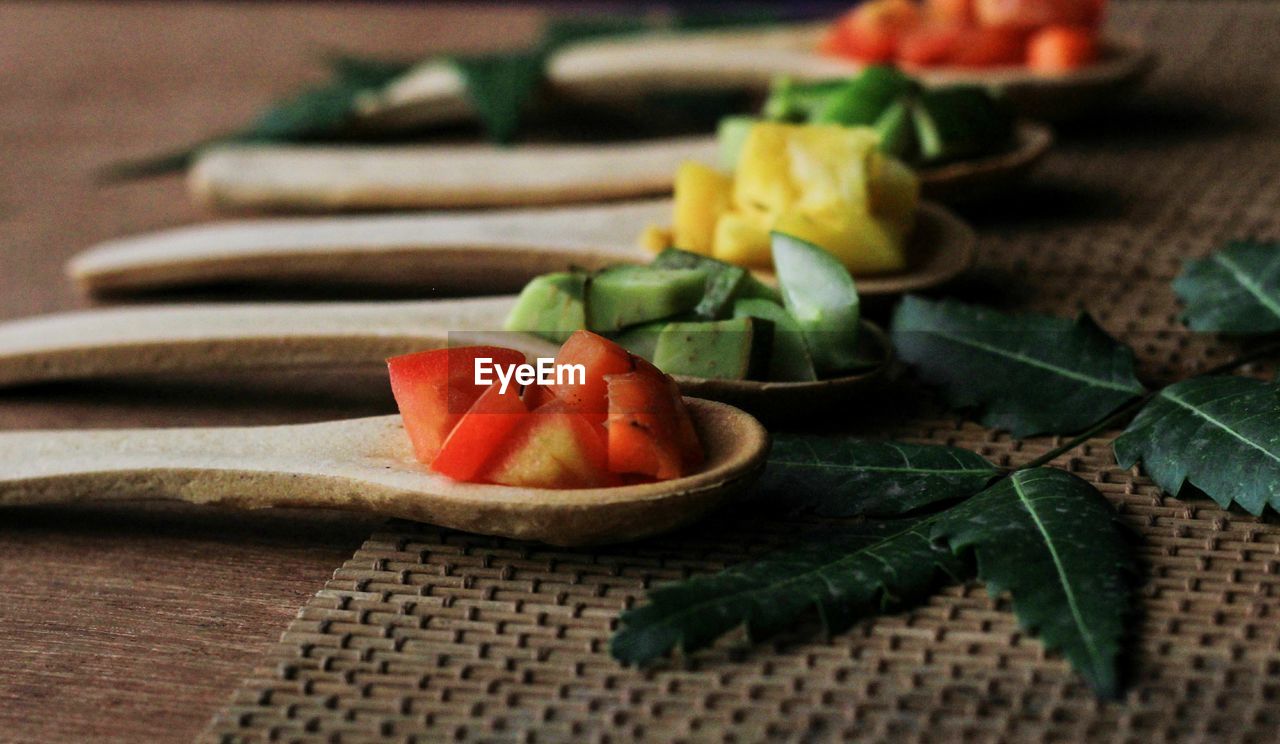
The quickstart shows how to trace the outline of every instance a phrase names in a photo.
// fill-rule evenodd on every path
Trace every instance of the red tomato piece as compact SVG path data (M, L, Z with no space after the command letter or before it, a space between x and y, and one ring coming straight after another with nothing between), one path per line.
M1097 56L1097 47L1094 32L1088 28L1078 27L1052 26L1037 32L1029 41L1027 61L1030 68L1037 71L1052 73L1067 72L1085 67L1094 62Z
M519 424L531 414L514 387L509 387L506 392L500 392L500 384L494 383L480 396L452 430L431 465L431 469L459 481L473 481L479 476L490 458Z
M473 346L429 351L395 357L388 360L392 391L418 460L429 465L434 461L443 444L458 422L487 388L474 383L474 367L476 358L492 358L495 364L508 365L524 363L526 357L520 352L499 347Z
M575 331L565 342L555 359L557 365L582 365L585 370L584 384L549 384L548 389L555 398L563 402L570 408L591 417L595 421L603 423L608 412L606 375L630 372L634 367L633 356L619 345L603 337L585 330Z
M608 451L602 430L588 416L571 409L562 402L554 401L524 417L494 454L481 477L488 482L504 485L534 488L590 488L616 485L620 480L608 470Z
M947 25L954 27L971 25L975 21L974 13L973 0L926 0L924 5L925 9L925 14L929 21L933 22L940 26Z
M535 385L528 385L524 391L523 395L523 399L528 410L532 411L549 402L556 400L556 397L547 386Z
M1014 25L1029 29L1055 24L1073 25L1086 23L1096 12L1097 0L974 0L974 16L979 24L989 26Z
M843 34L842 56L869 63L892 61L895 57L899 38L903 33L919 24L921 17L920 7L911 0L874 0L855 7L836 22L836 26Z
M677 439L674 405L670 389L664 380L642 371L608 376L609 408L607 431L609 469L616 473L639 474L662 480L680 477L685 471L680 445Z
M964 30L960 36L950 62L956 66L978 68L1017 65L1023 64L1026 58L1026 31L1018 27L1006 25L976 27Z
M702 446L678 385L672 377L664 373L653 364L642 358L636 357L636 372L655 378L667 387L671 402L671 414L674 427L673 432L680 451L684 472L689 472L702 464L705 458Z
M903 35L898 47L898 60L908 66L925 67L942 66L950 63L956 54L964 29L958 26L938 24L929 24L912 30Z

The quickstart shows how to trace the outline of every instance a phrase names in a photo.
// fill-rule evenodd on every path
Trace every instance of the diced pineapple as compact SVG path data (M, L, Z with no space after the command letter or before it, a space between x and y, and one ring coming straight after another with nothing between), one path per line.
M674 221L672 238L676 247L704 255L710 255L717 219L730 208L733 185L732 177L700 163L690 161L682 164L677 173L674 189Z
M771 266L770 238L769 229L734 212L729 212L722 215L717 222L712 254L715 259L742 266L767 267Z
M745 212L763 212L776 215L790 208L797 196L791 180L788 143L791 130L795 129L796 125L762 122L752 126L740 153L734 180L733 205L737 210Z
M892 222L864 213L850 212L835 220L823 219L802 212L794 211L779 218L774 230L792 235L820 246L830 252L855 275L868 275L895 272L906 268L902 231Z
M643 248L655 253L659 253L673 246L673 239L671 231L655 225L651 225L646 227L639 237L637 242Z
M869 205L871 214L887 220L898 226L907 235L914 225L916 211L919 205L920 193L919 179L906 165L894 158L876 152L869 160Z
M798 196L794 206L808 213L831 213L864 207L868 202L868 159L876 150L878 141L873 130L832 125L793 126L788 148L791 180Z

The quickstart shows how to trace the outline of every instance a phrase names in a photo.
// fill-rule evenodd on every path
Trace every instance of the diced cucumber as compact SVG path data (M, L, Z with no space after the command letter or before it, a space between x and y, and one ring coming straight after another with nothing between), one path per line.
M886 66L871 66L831 94L815 109L809 119L810 124L830 123L851 126L873 126L888 107L904 96L915 90L916 82L895 68Z
M905 97L890 105L873 124L880 141L879 150L909 163L917 154L916 136L912 113L913 106L910 98Z
M780 303L782 298L777 291L759 281L746 269L691 252L673 248L661 252L650 265L655 268L670 269L695 269L705 271L707 278L705 293L693 311L697 316L710 320L722 319L730 315L733 301L742 298L764 298Z
M784 304L802 331L816 371L822 377L832 376L858 365L860 359L856 347L860 309L859 299L851 274L837 259L820 247L786 234L774 232L772 236L772 252Z
M721 170L732 172L736 169L739 157L752 126L757 123L760 119L748 116L732 116L721 119L717 132L718 154L718 164Z
M505 330L531 333L557 343L563 343L573 332L587 327L584 300L590 279L587 274L578 272L550 273L536 277L524 287L504 324Z
M780 305L764 299L739 299L733 305L734 318L751 317L769 321L774 325L766 379L773 381L812 381L817 379L811 358L800 326L790 314Z
M652 360L654 364L668 374L711 379L752 379L765 371L770 351L771 323L750 316L719 321L668 323L660 332Z
M588 284L586 296L586 321L588 329L602 333L611 333L630 326L667 318L692 310L704 296L707 274L700 269L665 269L646 266L619 266L603 270L595 275Z
M668 321L657 321L651 323L630 327L610 336L612 340L633 354L652 361L661 332L668 325Z
M912 113L920 146L921 157L924 162L935 162L965 158L995 151L1007 146L1013 134L1013 117L1001 101L984 88L977 86L953 86L923 91Z

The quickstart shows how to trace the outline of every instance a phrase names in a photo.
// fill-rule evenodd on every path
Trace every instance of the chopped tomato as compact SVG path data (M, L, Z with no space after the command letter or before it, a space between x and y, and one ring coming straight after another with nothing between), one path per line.
M581 385L574 381L551 385L547 387L553 396L574 410L587 415L602 424L608 411L606 376L629 372L634 368L633 356L619 345L603 337L585 330L580 330L573 333L565 342L556 357L556 365L582 365L585 371L585 379Z
M1019 26L1029 29L1056 24L1072 25L1085 23L1097 13L1097 0L974 0L974 16L979 24L993 26L1010 25Z
M682 463L686 472L702 464L704 460L704 453L697 433L677 383L671 377L643 358L636 357L636 372L654 378L666 387L671 400L671 410L674 438L680 450Z
M394 357L388 361L392 390L417 459L426 464L431 464L455 426L487 388L474 383L475 359L486 357L503 366L524 363L525 355L514 350L496 347L474 346L442 349Z
M940 25L961 26L971 25L974 21L974 15L973 0L925 0L925 14L928 19Z
M1058 26L1051 26L1036 33L1031 39L1028 46L1028 66L1034 70L1053 73L1075 70L1089 65L1096 59L1097 53L1096 43L1093 32L1087 28Z
M920 8L911 0L874 0L854 8L837 21L836 27L844 36L843 44L838 46L840 54L862 62L888 62L894 59L900 34L917 25L921 18Z
M898 52L898 59L906 65L924 67L947 65L954 57L964 29L956 25L928 24L905 33L899 43Z
M553 401L524 417L494 454L481 478L495 484L535 488L586 488L616 485L620 480L608 470L608 452L603 432L589 417L570 408L561 401Z
M661 480L679 477L684 473L683 459L676 433L671 392L665 381L644 372L636 372L608 376L609 399L608 432L608 466L612 472L645 475Z
M950 61L954 65L964 67L992 67L1023 64L1026 56L1026 32L1018 27L1009 25L975 27L962 30Z
M500 392L500 385L494 382L476 401L457 423L447 438L431 466L432 470L458 480L469 481L478 477L491 456L521 422L530 415L525 403L512 386L505 392Z
M545 386L539 385L528 385L523 393L523 399L528 410L534 410L543 405L557 399L552 391Z

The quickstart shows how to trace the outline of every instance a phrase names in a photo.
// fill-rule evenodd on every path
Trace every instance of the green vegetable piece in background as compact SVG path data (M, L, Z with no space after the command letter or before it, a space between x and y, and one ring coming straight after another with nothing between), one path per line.
M912 114L913 106L908 99L902 99L889 106L876 121L874 126L880 141L879 150L906 162L912 162L918 158L918 146L914 121Z
M720 121L717 132L718 152L718 164L721 169L730 172L735 171L743 147L750 132L752 126L761 120L757 117L745 116L733 116L724 118Z
M733 314L735 318L750 317L768 321L774 325L767 371L763 378L772 381L815 381L817 377L800 327L793 317L780 305L764 299L747 298L737 300L733 306Z
M650 323L631 327L611 335L611 339L630 352L651 361L654 357L659 337L663 329L668 325L668 321L657 321Z
M509 331L528 332L557 343L563 343L574 331L586 328L585 299L589 276L579 272L550 273L536 277L524 287L503 326Z
M815 369L820 377L833 376L864 363L857 347L860 304L854 282L847 269L825 250L808 242L775 231L772 235L772 253L784 304L803 332Z
M692 310L701 300L704 294L707 276L705 271L698 269L667 269L644 266L617 266L602 271L594 276L588 286L586 308L587 328L602 333L611 333L630 326L670 317Z
M710 320L728 318L732 313L732 305L735 300L743 298L755 298L766 299L780 304L782 300L778 291L762 283L746 269L695 253L675 248L668 248L658 255L649 266L656 268L669 269L697 269L706 272L707 280L705 294L694 310L697 316Z
M667 324L659 335L652 361L660 369L669 374L711 379L743 380L759 378L768 365L771 330L767 321L746 317L727 320L707 322L675 322Z
M813 111L807 122L814 124L839 124L847 126L873 126L886 109L903 97L914 92L919 87L913 80L895 68L887 66L873 66L865 69L862 73L828 95Z
M1013 135L1013 118L1002 101L997 99L986 89L978 86L954 86L925 90L919 95L913 113L922 162L936 162L952 160L984 154L1007 147Z
M766 119L774 121L803 122L808 121L818 107L831 95L837 92L847 84L847 80L839 79L827 80L809 83L798 83L791 79L783 77L774 81L769 95L762 109L762 114Z

